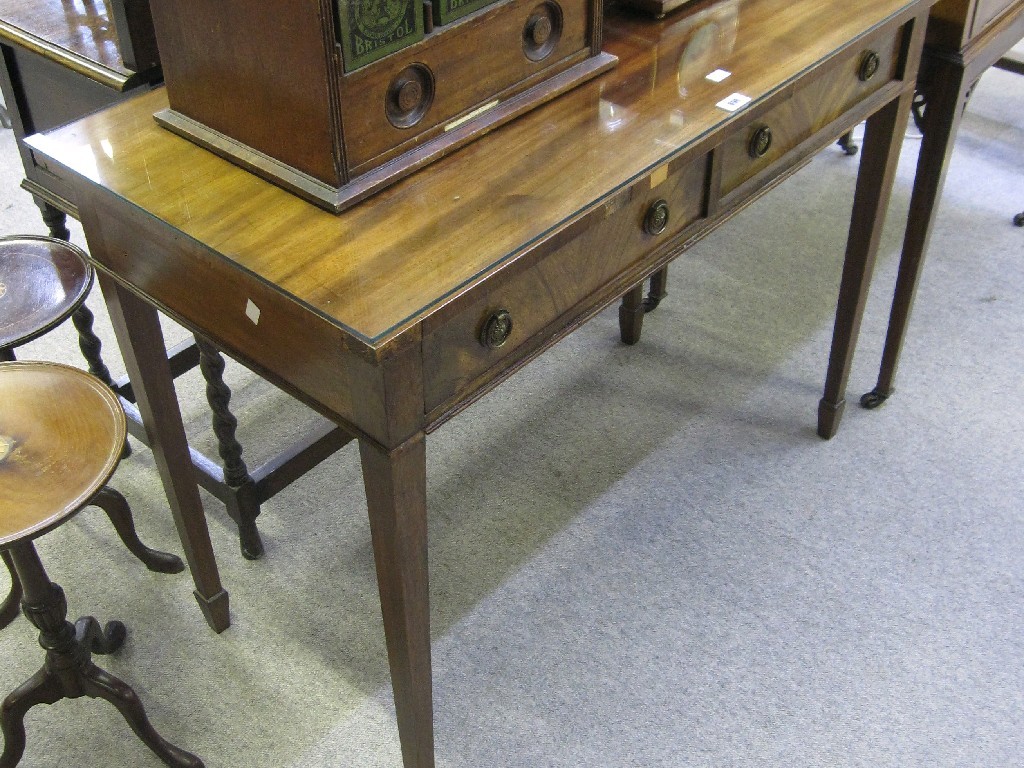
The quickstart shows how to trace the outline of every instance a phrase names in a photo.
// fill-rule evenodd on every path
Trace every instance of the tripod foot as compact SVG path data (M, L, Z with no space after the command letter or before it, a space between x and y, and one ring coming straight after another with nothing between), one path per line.
M0 709L0 725L4 738L4 748L0 758L0 768L14 768L22 758L26 744L26 736L24 726L24 719L29 709L38 704L52 704L63 698L62 688L58 679L42 668L5 698Z
M127 549L139 559L149 570L162 573L178 573L184 571L184 564L180 558L175 555L153 549L142 543L137 534L129 505L119 492L109 487L104 487L89 503L104 510Z
M101 629L99 622L94 617L88 616L77 619L75 625L75 632L76 642L80 645L88 648L90 652L101 655L111 654L121 647L126 637L126 627L121 621L110 621Z
M117 708L136 734L165 764L174 768L204 768L204 763L197 757L169 743L158 734L149 721L140 699L133 689L121 680L94 665L90 665L82 671L82 686L84 694L94 698L101 698L111 703Z
M0 707L0 725L4 738L4 750L0 758L0 768L14 768L23 756L25 745L24 716L36 704L52 704L64 698L75 699L84 696L106 699L118 709L136 734L170 768L203 768L202 760L162 740L149 722L137 694L125 683L96 666L91 660L91 653L108 654L120 647L125 637L125 626L119 622L109 622L103 630L93 617L85 617L73 625L66 620L67 604L62 587L50 581L31 540L16 542L10 552L25 593L21 606L26 617L39 631L39 645L46 650L46 661L40 670L8 696Z

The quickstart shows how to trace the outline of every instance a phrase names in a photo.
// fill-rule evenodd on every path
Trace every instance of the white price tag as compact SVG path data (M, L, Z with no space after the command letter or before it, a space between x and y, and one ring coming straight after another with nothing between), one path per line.
M246 303L245 314L247 317L254 325L258 324L260 318L261 312L260 308L250 299Z
M751 102L752 98L740 93L734 93L722 101L718 102L716 106L726 111L733 112L741 108Z
M731 72L721 69L717 69L706 75L706 79L712 82L719 83L731 76Z

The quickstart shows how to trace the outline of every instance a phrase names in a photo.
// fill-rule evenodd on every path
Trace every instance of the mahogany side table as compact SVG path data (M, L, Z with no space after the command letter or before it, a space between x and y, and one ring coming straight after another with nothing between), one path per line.
M943 3L935 7L929 21L928 34L917 86L925 105L921 127L923 135L886 339L876 387L861 397L862 407L877 408L894 392L894 381L944 182L946 171L962 116L975 84L986 70L1003 62L1004 67L1012 66L1002 57L1024 37L1024 0L971 0L961 3Z
M494 131L340 215L325 212L159 127L151 116L167 104L160 90L29 141L35 157L76 187L83 224L130 373L161 431L164 461L160 466L179 516L203 519L196 485L174 480L188 474L189 456L165 367L147 365L161 339L156 306L358 437L401 747L406 768L432 768L434 757L426 493L426 438L452 417L674 259L861 122L867 122L838 297L831 356L818 412L818 434L834 436L842 416L850 368L911 103L930 2L926 0L718 0L654 22L611 10L605 20L605 46L620 59L617 68ZM731 73L723 82L706 76L719 70Z

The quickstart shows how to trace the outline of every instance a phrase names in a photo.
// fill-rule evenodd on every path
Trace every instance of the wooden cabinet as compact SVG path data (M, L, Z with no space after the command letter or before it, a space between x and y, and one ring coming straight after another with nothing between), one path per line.
M377 3L294 0L165 0L152 8L170 105L156 116L162 125L329 210L340 211L500 125L610 68L616 60L601 50L603 7L601 0L500 0L438 27L420 17L430 5L414 0ZM357 31L382 35L379 48L358 36ZM395 25L409 27L409 36L392 39ZM450 1L444 18L457 16Z

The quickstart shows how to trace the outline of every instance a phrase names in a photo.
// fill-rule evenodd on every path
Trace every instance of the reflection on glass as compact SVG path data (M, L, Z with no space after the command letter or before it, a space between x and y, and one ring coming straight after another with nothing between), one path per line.
M100 51L112 49L108 52L116 53L116 38L112 32L106 3L93 0L60 0L67 27L69 37L68 42L74 50L93 50Z
M603 130L608 133L618 131L630 122L631 112L627 108L604 98L600 98L599 107L600 124Z
M659 99L677 99L680 105L669 114L672 125L681 125L685 120L684 102L708 84L706 79L709 74L727 64L736 42L741 0L726 0L699 9L685 9L644 25L625 24L612 13L606 19L606 31L612 38L618 30L621 36L618 41L622 45L655 50L654 65L621 79L613 91L603 94L603 98L616 108L602 108L602 125L614 130L623 111L635 100L653 95ZM650 56L639 59L650 62Z

